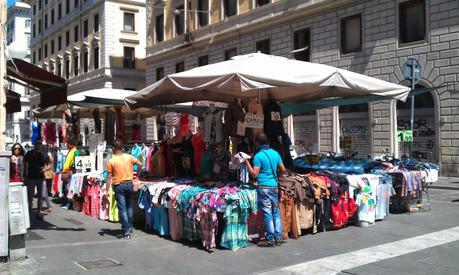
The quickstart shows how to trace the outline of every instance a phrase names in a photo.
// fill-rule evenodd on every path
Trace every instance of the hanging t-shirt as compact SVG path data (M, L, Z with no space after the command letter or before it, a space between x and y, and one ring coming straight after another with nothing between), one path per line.
M376 191L379 184L379 180L378 176L372 175L364 175L362 179L366 182L366 185L362 188L357 196L357 200L356 202L359 206L358 210L358 214L359 224L362 226L370 226L374 224L376 216L375 214L376 202Z
M375 217L376 220L382 220L388 217L389 213L389 207L390 197L396 194L392 184L381 184L377 187L376 194L376 200L377 198Z
M140 159L139 158L141 151L141 147L139 146L134 146L131 151L131 155L136 159ZM137 171L137 166L134 166L134 171Z

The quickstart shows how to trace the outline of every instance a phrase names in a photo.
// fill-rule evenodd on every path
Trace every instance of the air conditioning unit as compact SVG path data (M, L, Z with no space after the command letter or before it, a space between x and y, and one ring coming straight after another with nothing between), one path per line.
M184 38L185 42L187 43L191 43L194 39L192 36L191 32L186 32Z

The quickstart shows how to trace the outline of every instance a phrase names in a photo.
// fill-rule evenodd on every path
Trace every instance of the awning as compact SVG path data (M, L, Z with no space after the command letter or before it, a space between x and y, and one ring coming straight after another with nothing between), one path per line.
M282 116L285 117L289 115L300 115L318 109L326 108L334 106L344 106L349 105L360 104L383 100L387 100L389 98L382 96L367 96L365 97L336 98L330 98L324 99L303 103L285 103L281 104ZM418 88L414 90L409 93L408 97L414 96L432 91L447 86L437 86L439 87Z
M5 106L6 110L7 113L11 113L20 112L21 110L20 94L14 92L9 90L7 90L6 93L6 102Z
M97 89L89 90L70 95L67 98L68 103L72 105L87 108L97 108L113 106L119 106L124 105L124 98L136 94L136 91L127 90L119 89L106 88Z
M58 105L66 102L67 98L67 85L66 80L30 63L20 59L13 58L7 62L7 75L25 82L40 93L40 107L44 108L55 105Z

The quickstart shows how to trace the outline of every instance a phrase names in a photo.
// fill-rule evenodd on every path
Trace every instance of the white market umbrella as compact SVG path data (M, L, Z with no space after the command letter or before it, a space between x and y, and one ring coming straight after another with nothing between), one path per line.
M205 100L224 102L230 102L239 97L259 97L266 98L270 95L278 101L292 103L309 101L327 98L338 98L376 96L381 96L405 100L410 90L409 88L360 74L326 65L299 61L277 56L267 55L260 53L255 53L234 57L230 60L196 68L186 71L169 75L157 82L126 98L126 103L135 108L171 104L182 102Z
M124 105L124 98L131 96L137 93L136 91L126 90L120 89L103 88L99 89L88 90L71 95L67 96L67 101L71 104L77 106L88 108L97 108L111 106L117 106Z

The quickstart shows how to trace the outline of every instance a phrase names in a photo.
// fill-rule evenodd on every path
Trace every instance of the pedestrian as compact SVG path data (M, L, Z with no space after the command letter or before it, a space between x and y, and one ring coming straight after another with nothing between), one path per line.
M37 215L37 219L42 220L41 210L43 203L43 184L45 180L44 172L46 167L49 163L49 159L43 151L43 147L41 139L37 139L33 150L29 151L24 157L25 171L25 181L27 188L28 194L29 212L30 214L33 204L33 199L36 188L37 190L38 200Z
M263 215L266 233L266 240L259 241L257 246L266 247L270 247L284 243L282 228L282 221L279 208L280 194L278 179L278 169L281 173L285 173L285 168L280 155L274 150L269 147L267 137L264 133L260 132L255 135L255 146L257 146L256 152L253 161L253 168L248 159L245 160L248 170L252 177L257 179L257 195L258 205Z
M44 173L45 177L45 181L43 182L43 186L42 191L43 189L43 193L44 203L47 205L42 210L48 213L52 213L52 209L49 198L51 188L53 177L54 158L52 154L50 149L48 148L46 151L46 155L47 155L49 159L49 163L46 165Z
M25 152L24 149L20 143L17 143L13 145L12 150L11 165L10 170L10 182L23 182L24 178L23 179L24 167L24 156Z
M133 165L138 165L139 169L143 164L131 155L125 154L123 150L123 145L122 140L118 139L114 141L113 148L114 154L112 157L107 163L106 169L109 174L107 184L113 188L117 204L122 227L122 233L116 237L130 240L133 232L133 180L134 176L133 169Z
M64 197L63 208L67 209L71 209L72 201L67 198L67 196L69 180L70 179L72 174L76 173L75 162L75 157L80 155L80 153L76 146L76 141L72 138L68 138L67 141L67 147L69 151L66 157L66 159L63 168L62 180L63 182L63 191Z

